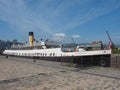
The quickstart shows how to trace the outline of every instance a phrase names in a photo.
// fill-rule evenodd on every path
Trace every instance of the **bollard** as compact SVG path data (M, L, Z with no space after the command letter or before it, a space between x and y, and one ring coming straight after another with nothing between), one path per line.
M6 55L6 58L8 58L8 55Z

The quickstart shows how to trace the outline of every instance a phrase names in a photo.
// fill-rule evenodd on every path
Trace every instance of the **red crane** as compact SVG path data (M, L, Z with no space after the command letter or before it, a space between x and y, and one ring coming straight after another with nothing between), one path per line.
M110 46L113 51L115 48L115 46L107 30L106 33L108 37L108 38L110 41Z

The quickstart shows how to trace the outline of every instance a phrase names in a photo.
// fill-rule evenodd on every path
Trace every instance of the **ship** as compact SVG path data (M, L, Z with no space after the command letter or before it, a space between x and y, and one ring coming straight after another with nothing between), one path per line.
M63 61L61 62L68 61L72 61L74 63L81 65L81 64L84 65L96 65L105 66L109 67L110 65L111 49L95 50L85 50L85 49L80 47L79 45L77 46L71 47L73 46L66 46L59 42L50 41L47 39L46 41L40 40L40 43L36 42L38 44L34 44L34 34L33 32L29 32L28 36L29 40L29 45L19 45L15 46L15 45L10 48L3 51L3 54L7 56L13 56L22 57L33 58L39 60L44 60L59 61Z

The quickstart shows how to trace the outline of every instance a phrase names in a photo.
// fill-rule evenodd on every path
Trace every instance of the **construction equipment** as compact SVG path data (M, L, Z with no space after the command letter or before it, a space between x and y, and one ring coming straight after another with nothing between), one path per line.
M76 46L77 45L74 40L72 36L71 38L72 40L74 45Z
M110 36L108 31L106 31L106 33L108 37L108 38L110 41L110 46L112 50L112 51L116 49L115 46L115 45L112 40Z

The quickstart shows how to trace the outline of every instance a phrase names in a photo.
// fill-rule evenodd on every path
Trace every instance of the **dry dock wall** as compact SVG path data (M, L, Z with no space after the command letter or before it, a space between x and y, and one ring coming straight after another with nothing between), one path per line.
M110 65L111 55L94 55L92 56L78 56L80 57L74 56L70 56L72 57L68 56L54 57L25 57L25 56L22 58L30 58L36 61L37 60L46 60L51 61L64 62L71 63L75 64L80 67L89 66L97 66L110 67ZM18 56L14 56L12 57L16 57ZM19 55L18 57L20 57Z
M47 57L49 58L43 57L36 57L38 58L34 57L34 59L41 60L48 60L53 61L64 62L76 64L79 66L84 66L82 67L87 66L99 66L110 67L110 55L95 55L93 56L80 56L82 57L78 56L80 57L74 56L73 56L69 57L71 56L67 57L68 56L54 57L55 58L51 57Z
M120 54L113 54L111 57L111 64L110 65L111 67L120 68Z

